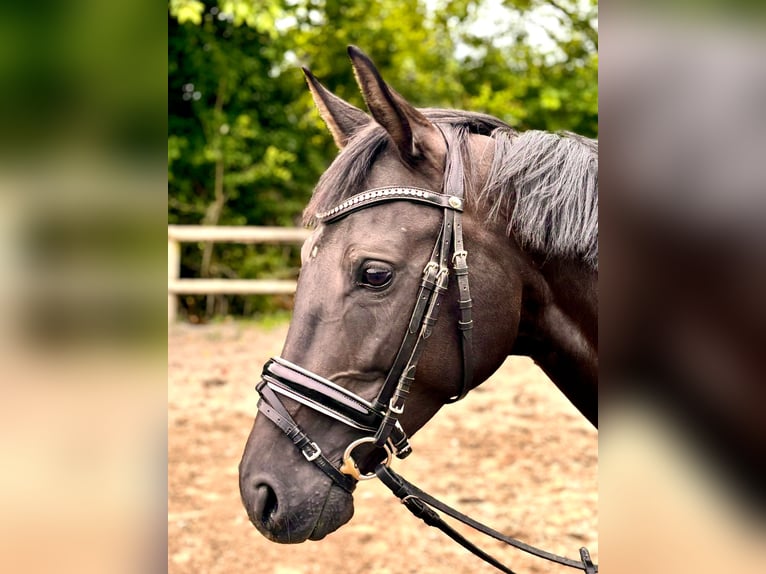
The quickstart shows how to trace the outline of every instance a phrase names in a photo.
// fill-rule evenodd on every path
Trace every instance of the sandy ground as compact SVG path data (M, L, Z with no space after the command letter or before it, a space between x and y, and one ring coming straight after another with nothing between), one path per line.
M238 494L237 465L256 410L257 397L253 388L264 360L280 352L287 325L267 329L239 322L209 326L175 325L169 330L168 400L168 564L170 573L283 574L318 573L484 574L497 571L410 515L377 480L360 484L355 494L355 515L349 523L322 541L286 546L268 542L250 525ZM413 439L413 456L394 463L396 470L426 491L503 532L556 553L576 558L579 546L586 545L598 562L597 521L597 434L539 370L527 359L510 358L491 379L460 403L446 407ZM519 573L576 572L526 555L462 528L458 528Z

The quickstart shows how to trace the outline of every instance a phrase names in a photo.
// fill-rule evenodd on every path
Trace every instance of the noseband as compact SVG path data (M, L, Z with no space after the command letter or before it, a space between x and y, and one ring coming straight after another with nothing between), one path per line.
M461 176L458 194L448 195L414 187L397 187L377 188L355 195L316 217L320 223L331 224L356 211L392 201L408 201L443 209L443 221L429 260L425 267L413 311L396 357L376 398L371 402L310 371L281 358L271 358L264 367L261 381L256 388L260 394L259 411L277 425L294 443L306 458L326 474L340 487L351 492L357 480L376 477L374 473L361 474L352 457L354 447L367 443L386 450L389 462L392 454L404 459L412 450L408 438L399 422L415 378L415 371L426 341L431 335L441 307L442 295L447 291L451 266L458 282L460 316L458 327L461 332L463 371L461 386L449 401L453 402L463 398L469 389L473 374L471 301L468 280L467 253L464 248L462 231L463 189ZM342 464L339 469L325 457L320 448L294 421L280 400L280 394L367 435L350 444L344 454Z

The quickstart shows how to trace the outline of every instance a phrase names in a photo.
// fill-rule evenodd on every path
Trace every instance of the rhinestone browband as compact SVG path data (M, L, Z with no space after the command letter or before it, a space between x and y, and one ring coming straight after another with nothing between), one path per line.
M448 208L457 211L463 211L463 201L460 197L446 195L421 188L401 187L386 187L369 190L351 197L329 210L315 215L316 220L322 223L326 223L334 221L368 205L384 201L405 200L418 202L442 208Z

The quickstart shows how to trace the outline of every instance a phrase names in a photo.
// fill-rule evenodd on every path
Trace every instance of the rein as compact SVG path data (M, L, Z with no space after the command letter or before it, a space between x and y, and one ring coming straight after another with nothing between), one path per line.
M453 540L481 559L507 574L516 573L479 548L442 520L438 513L432 509L435 508L468 526L484 534L537 557L565 566L581 570L586 574L598 574L598 566L593 563L586 547L580 547L580 562L542 550L501 533L452 508L414 485L395 472L386 464L379 464L375 471L376 475L389 490L400 499L403 505L415 516L421 519L430 526L436 527Z
M356 211L386 202L404 200L443 209L443 221L429 260L425 267L414 307L396 357L376 398L370 402L325 378L279 357L271 358L264 367L261 380L256 389L261 396L257 408L290 438L306 459L329 477L338 486L351 494L359 481L378 477L415 516L436 527L474 554L507 574L515 573L474 545L442 520L433 507L489 536L539 557L592 574L599 572L585 548L580 549L581 561L571 560L533 547L498 532L449 507L418 488L390 469L392 455L405 459L412 451L408 437L398 420L404 411L419 359L437 321L443 294L447 291L451 267L457 282L463 370L460 387L448 402L461 400L470 389L473 377L471 300L468 279L467 252L463 244L462 215L464 203L464 176L459 156L454 155L444 181L444 188L453 192L449 195L413 187L389 187L372 189L353 196L328 211L315 215L319 223L330 224ZM305 433L290 415L279 397L287 397L366 435L348 445L338 466L324 455L320 446ZM386 460L371 473L362 474L352 456L354 449L363 444L371 444L386 451Z

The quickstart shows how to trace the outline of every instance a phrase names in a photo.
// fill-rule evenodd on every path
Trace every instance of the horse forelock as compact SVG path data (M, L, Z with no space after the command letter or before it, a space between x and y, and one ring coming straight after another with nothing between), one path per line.
M389 139L382 127L373 122L367 127L358 132L353 136L320 178L314 190L312 197L303 214L303 225L315 225L315 214L328 210L349 197L363 190L364 185L376 160L389 144Z

